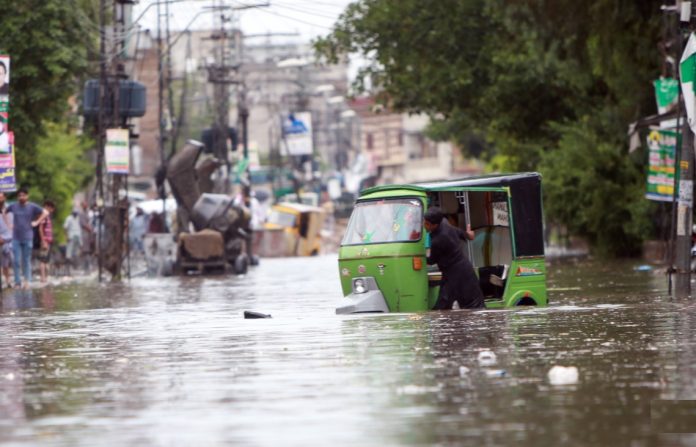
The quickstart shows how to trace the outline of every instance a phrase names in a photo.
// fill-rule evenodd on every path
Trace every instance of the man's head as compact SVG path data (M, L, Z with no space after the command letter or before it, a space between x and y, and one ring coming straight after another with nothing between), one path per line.
M85 211L89 210L88 209L88 203L86 201L82 201L81 204L82 209Z
M144 210L140 207L137 207L136 210L136 214L138 215L142 215L144 214Z
M3 206L6 202L6 197L4 192L0 192L0 206Z
M18 190L18 193L17 198L19 203L23 205L24 204L28 201L29 195L27 188L23 187Z
M443 219L443 214L440 208L436 207L432 207L427 210L424 216L424 226L427 232L431 232L438 228L441 223Z
M53 201L46 199L43 203L44 208L50 212L48 213L53 213L55 210L55 205Z

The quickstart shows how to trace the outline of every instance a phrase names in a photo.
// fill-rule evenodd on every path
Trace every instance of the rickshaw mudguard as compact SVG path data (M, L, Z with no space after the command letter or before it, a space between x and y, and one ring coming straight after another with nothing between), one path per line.
M374 278L370 277L364 277L367 291L360 293L351 293L344 298L341 303L336 308L336 314L372 313L387 313L390 311L386 301Z

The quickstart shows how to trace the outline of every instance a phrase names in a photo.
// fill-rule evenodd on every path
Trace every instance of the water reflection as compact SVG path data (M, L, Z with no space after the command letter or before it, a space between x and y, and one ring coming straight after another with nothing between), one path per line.
M81 284L3 293L0 321L0 441L21 445L219 445L468 445L691 445L696 439L688 435L659 435L650 429L650 402L654 399L696 399L696 356L694 339L696 306L689 300L676 301L666 297L664 277L652 272L635 272L629 264L568 263L550 266L551 308L472 312L464 311L338 317L333 312L339 292L335 258L267 260L245 277L139 279L123 285ZM569 386L550 386L546 376L552 365L574 365L580 370L580 382ZM249 308L274 315L270 320L244 320L241 313ZM497 364L481 366L476 358L483 349L496 352Z

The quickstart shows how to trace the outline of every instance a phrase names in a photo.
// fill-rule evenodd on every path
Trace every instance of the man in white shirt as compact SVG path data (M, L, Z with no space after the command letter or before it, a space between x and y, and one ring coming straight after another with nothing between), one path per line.
M63 226L66 233L67 243L66 256L71 265L75 266L81 252L82 246L82 229L78 210L73 210L72 214L67 217Z

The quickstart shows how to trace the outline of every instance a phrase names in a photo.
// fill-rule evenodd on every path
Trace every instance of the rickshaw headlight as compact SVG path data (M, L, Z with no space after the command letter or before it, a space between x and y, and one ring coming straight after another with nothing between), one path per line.
M367 288L363 279L359 278L353 281L353 289L354 293L361 294L367 292Z

